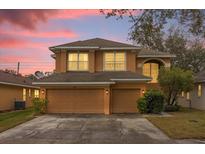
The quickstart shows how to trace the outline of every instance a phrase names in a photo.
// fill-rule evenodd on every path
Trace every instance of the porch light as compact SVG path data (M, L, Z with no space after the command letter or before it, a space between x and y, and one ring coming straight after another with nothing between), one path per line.
M146 93L145 92L145 90L142 90L142 94Z
M41 90L41 92L44 96L45 93L45 90Z
M109 93L109 90L107 89L106 88L105 92L108 96Z

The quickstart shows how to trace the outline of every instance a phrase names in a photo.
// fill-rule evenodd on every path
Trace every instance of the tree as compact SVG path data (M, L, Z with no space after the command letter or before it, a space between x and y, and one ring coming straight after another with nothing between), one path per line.
M168 52L172 54L176 55L176 57L172 59L172 66L177 67L179 67L185 70L191 70L195 73L196 73L205 69L205 50L203 46L203 42L201 42L198 40L193 41L191 42L186 39L183 34L182 34L178 31L170 31L169 35L168 36L164 41L162 47L163 45L163 51Z
M163 92L164 92L165 98L167 105L177 105L177 96L183 91L188 92L192 90L194 85L194 81L192 72L188 70L189 71L185 71L179 68L174 68L170 69L162 68L160 71L159 75L158 80Z
M205 39L205 10L164 10L134 10L122 9L120 10L114 9L112 10L100 10L101 13L105 14L107 18L114 16L118 19L122 19L127 16L132 25L131 29L128 35L130 40L134 41L138 44L158 51L165 52L169 52L175 54L176 58L173 59L172 63L175 67L179 67L183 69L190 69L196 73L204 69L205 69L205 59L204 61L205 54L203 42L199 41Z
M135 41L140 44L155 48L159 48L161 40L164 34L167 30L167 27L179 27L184 31L195 36L205 37L205 10L195 10L185 9L187 10L179 9L160 9L138 10L132 9L134 10L124 9L114 9L112 10L100 10L101 13L106 15L106 19L107 18L114 16L118 18L116 19L123 19L125 16L129 18L132 25L130 33L130 39Z
M1 71L11 74L16 75L23 76L20 74L16 74L18 73L14 70L10 69L3 69L5 70L0 70Z

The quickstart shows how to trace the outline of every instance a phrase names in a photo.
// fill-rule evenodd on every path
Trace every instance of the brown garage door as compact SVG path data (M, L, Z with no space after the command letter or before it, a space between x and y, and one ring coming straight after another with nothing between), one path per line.
M84 90L47 90L48 107L48 112L51 113L103 113L104 109L104 103L103 90L95 89L88 89Z
M140 94L140 90L138 89L116 89L112 91L112 112L115 113L132 113L137 112L137 106L136 102L138 98L139 100Z

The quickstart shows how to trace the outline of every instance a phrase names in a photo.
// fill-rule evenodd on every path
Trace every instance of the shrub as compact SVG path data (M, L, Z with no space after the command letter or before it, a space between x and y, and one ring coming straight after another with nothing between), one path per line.
M156 90L151 90L147 91L144 95L144 97L140 98L138 102L139 103L137 106L141 114L142 113L161 113L163 111L164 103L164 96L160 91Z
M164 109L166 112L172 112L179 111L180 107L179 105L166 105Z
M39 114L40 113L45 113L46 111L48 101L46 99L34 98L32 101L35 113Z
M140 113L147 113L147 105L146 101L144 97L143 97L139 99L138 99L137 103L137 107Z

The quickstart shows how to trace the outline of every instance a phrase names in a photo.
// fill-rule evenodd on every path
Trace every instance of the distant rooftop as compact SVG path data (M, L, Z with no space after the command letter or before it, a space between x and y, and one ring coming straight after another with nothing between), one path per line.
M205 82L205 70L200 72L195 76L195 82Z
M31 79L21 76L22 75L17 75L9 73L2 71L0 71L0 84L11 85L21 86L24 87L24 86L27 87L33 87L32 84L33 79L32 81Z

